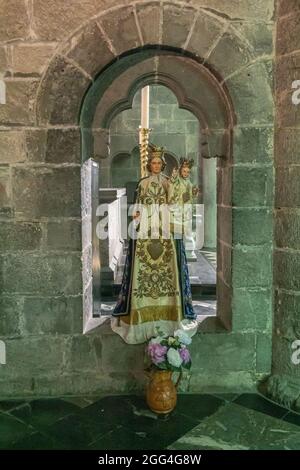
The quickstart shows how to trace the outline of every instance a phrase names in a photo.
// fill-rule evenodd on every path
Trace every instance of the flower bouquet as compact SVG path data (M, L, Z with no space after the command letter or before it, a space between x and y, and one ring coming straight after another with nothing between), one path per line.
M167 336L160 332L159 331L157 336L150 339L146 347L146 353L148 361L150 361L150 366L163 370L168 370L180 372L184 369L191 369L191 356L188 347L191 343L192 340L184 330L176 330L172 336Z
M155 337L151 338L147 344L146 349L146 356L148 364L149 377L150 379L146 393L146 398L148 405L152 411L161 414L165 414L169 413L175 408L177 400L177 387L181 378L183 369L190 369L191 365L191 358L188 346L191 342L191 338L182 330L176 330L172 336L168 336L160 333ZM172 372L179 372L179 377L175 385L173 382L172 377Z

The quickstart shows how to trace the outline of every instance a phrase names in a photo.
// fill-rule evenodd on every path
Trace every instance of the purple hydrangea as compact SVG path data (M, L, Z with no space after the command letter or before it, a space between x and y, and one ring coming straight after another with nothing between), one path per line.
M165 361L165 357L167 352L167 347L162 345L158 343L149 343L147 347L147 352L151 359L154 364L158 364Z
M183 364L186 364L190 362L191 361L191 357L188 349L186 348L182 348L178 350L181 358L183 362Z

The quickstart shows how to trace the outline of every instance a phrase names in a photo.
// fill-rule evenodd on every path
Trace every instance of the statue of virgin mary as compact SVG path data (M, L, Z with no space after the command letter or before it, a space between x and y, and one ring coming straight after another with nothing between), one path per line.
M197 330L196 314L193 309L190 283L187 263L184 246L182 239L174 239L171 231L166 237L160 215L165 212L159 210L161 206L168 207L169 199L171 190L169 178L162 174L166 164L163 154L163 149L156 147L150 153L147 165L148 175L139 181L136 193L136 203L139 210L134 215L140 220L137 239L130 238L124 269L122 283L117 303L114 309L111 324L112 329L122 337L126 343L133 344L142 343L157 335L158 330L168 335L172 335L176 329L184 329L191 337Z

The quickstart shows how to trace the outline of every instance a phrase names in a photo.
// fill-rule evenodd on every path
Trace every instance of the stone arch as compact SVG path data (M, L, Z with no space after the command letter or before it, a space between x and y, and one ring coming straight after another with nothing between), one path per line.
M210 140L211 126L206 129L206 138L202 150L205 157L220 155L217 175L218 181L219 226L223 227L224 238L220 240L219 295L223 299L220 317L227 328L231 326L231 311L239 310L242 304L242 291L249 287L241 274L245 264L253 268L259 257L259 250L255 251L255 257L244 252L239 246L244 243L242 227L243 221L238 213L232 218L232 206L243 209L254 206L264 207L272 203L270 187L273 179L268 168L251 168L249 182L245 175L246 168L234 166L234 144L238 139L240 149L247 148L248 137L243 129L271 128L273 124L273 103L268 69L264 60L258 57L250 42L231 24L229 19L203 8L180 2L165 3L150 1L128 6L114 7L94 17L69 37L53 58L41 80L36 99L36 120L39 127L64 126L68 128L78 128L82 104L97 77L106 73L109 67L114 64L120 75L122 71L122 56L129 64L134 65L138 53L142 52L151 57L151 46L180 53L185 60L191 59L210 77L223 101L228 119L226 126L212 128L216 139ZM267 271L260 269L259 279L250 280L250 288L266 287L263 280L266 274L273 277L267 257ZM249 194L245 194L242 182L246 181ZM238 156L240 162L244 162L241 150ZM232 177L235 183L232 193L231 188ZM88 132L90 128L83 123L83 128ZM235 304L231 307L232 291ZM229 262L234 251L233 263ZM236 123L244 126L236 129ZM103 148L108 144L104 138ZM100 127L99 133L106 133ZM224 53L227 59L224 64Z
M161 45L182 50L185 55L192 54L198 61L214 71L220 82L225 83L226 78L255 59L254 49L238 31L224 17L212 13L207 9L176 2L163 5L158 1L138 3L134 6L115 7L101 12L76 30L59 48L49 65L43 76L37 93L36 108L37 122L43 124L78 124L80 106L88 86L107 66L129 51L151 45ZM229 55L225 70L221 59L224 48ZM55 111L57 101L62 104L64 111L60 116ZM179 16L185 16L184 25L180 24ZM168 27L168 19L173 19L172 28ZM150 17L157 20L149 25Z

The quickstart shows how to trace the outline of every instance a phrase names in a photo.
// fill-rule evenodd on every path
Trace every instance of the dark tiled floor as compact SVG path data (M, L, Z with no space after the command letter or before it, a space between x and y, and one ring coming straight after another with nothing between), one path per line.
M239 448L256 449L265 448L300 449L300 415L275 404L260 395L250 394L220 394L212 395L206 394L198 395L183 394L178 396L177 408L169 415L164 417L156 415L148 409L143 397L133 396L81 397L77 399L53 399L18 402L0 402L0 449L73 449L120 450L143 449L159 450L168 448L181 449L232 449Z

